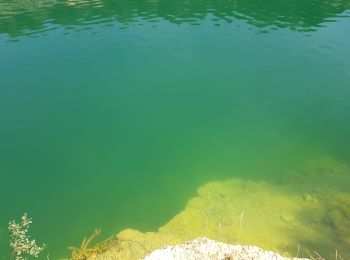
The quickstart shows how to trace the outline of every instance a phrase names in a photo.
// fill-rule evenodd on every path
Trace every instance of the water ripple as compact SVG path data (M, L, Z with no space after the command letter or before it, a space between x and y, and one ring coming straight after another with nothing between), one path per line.
M4 1L0 3L0 34L5 34L11 37L16 37L35 33L39 34L48 31L48 27L57 28L57 26L67 27L79 27L89 25L93 28L95 25L117 23L127 27L134 23L141 25L148 24L157 24L162 20L176 24L200 24L211 16L214 25L220 26L224 23L231 23L236 20L242 20L246 23L267 32L281 28L288 28L295 31L304 32L313 32L325 26L325 23L334 23L340 18L349 19L350 0L333 1L329 0L295 1L288 1L238 0L225 0L220 2L212 0L201 1L187 0L168 1L164 0L152 1L130 0L120 0L116 1L108 0L70 0L64 1L52 0L21 1L17 0L12 2Z

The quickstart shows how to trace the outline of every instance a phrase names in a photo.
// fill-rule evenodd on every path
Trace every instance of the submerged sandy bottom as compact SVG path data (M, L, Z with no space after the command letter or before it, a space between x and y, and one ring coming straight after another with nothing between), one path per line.
M142 233L136 230L128 229L121 232L117 235L118 240L114 241L106 251L91 255L91 259L136 259L141 258L157 248L167 245L175 245L199 237L205 237L230 244L253 245L276 252L286 257L309 257L313 255L320 255L327 259L350 259L350 191L349 186L350 168L330 159L323 159L314 162L302 170L288 172L284 174L280 182L270 183L259 181L236 179L208 183L198 189L198 195L190 200L182 211L156 232L150 232Z

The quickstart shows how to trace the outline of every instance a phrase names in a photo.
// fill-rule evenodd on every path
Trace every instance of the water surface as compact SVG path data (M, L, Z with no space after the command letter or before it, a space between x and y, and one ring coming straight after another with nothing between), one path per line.
M311 1L287 0L269 1L255 0L241 1L215 0L197 1L141 1L137 0L73 1L0 1L0 6L0 206L0 243L5 248L7 222L27 212L33 217L33 236L48 244L48 250L54 258L67 256L67 246L77 244L96 227L101 227L106 237L129 226L143 231L156 229L185 207L187 200L194 196L196 189L207 182L237 177L247 179L274 181L287 169L296 168L313 159L326 156L350 164L350 1L315 0Z

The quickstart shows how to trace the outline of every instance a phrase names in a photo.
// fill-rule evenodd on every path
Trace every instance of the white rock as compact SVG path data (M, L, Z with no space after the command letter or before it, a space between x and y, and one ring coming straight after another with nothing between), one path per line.
M186 243L174 246L167 246L156 250L144 258L144 260L285 260L289 259L270 251L267 251L255 246L250 246L232 245L214 241L203 237L190 241ZM301 258L292 258L295 260Z

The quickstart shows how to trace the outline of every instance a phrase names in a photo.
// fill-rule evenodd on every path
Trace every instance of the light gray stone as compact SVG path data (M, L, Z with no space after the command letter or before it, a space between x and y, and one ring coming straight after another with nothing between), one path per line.
M255 246L250 246L232 245L214 241L204 237L202 237L179 245L163 247L154 251L144 258L144 260L291 260L291 258L285 258L278 254L270 251L267 251ZM294 260L303 260L300 258L292 258Z

